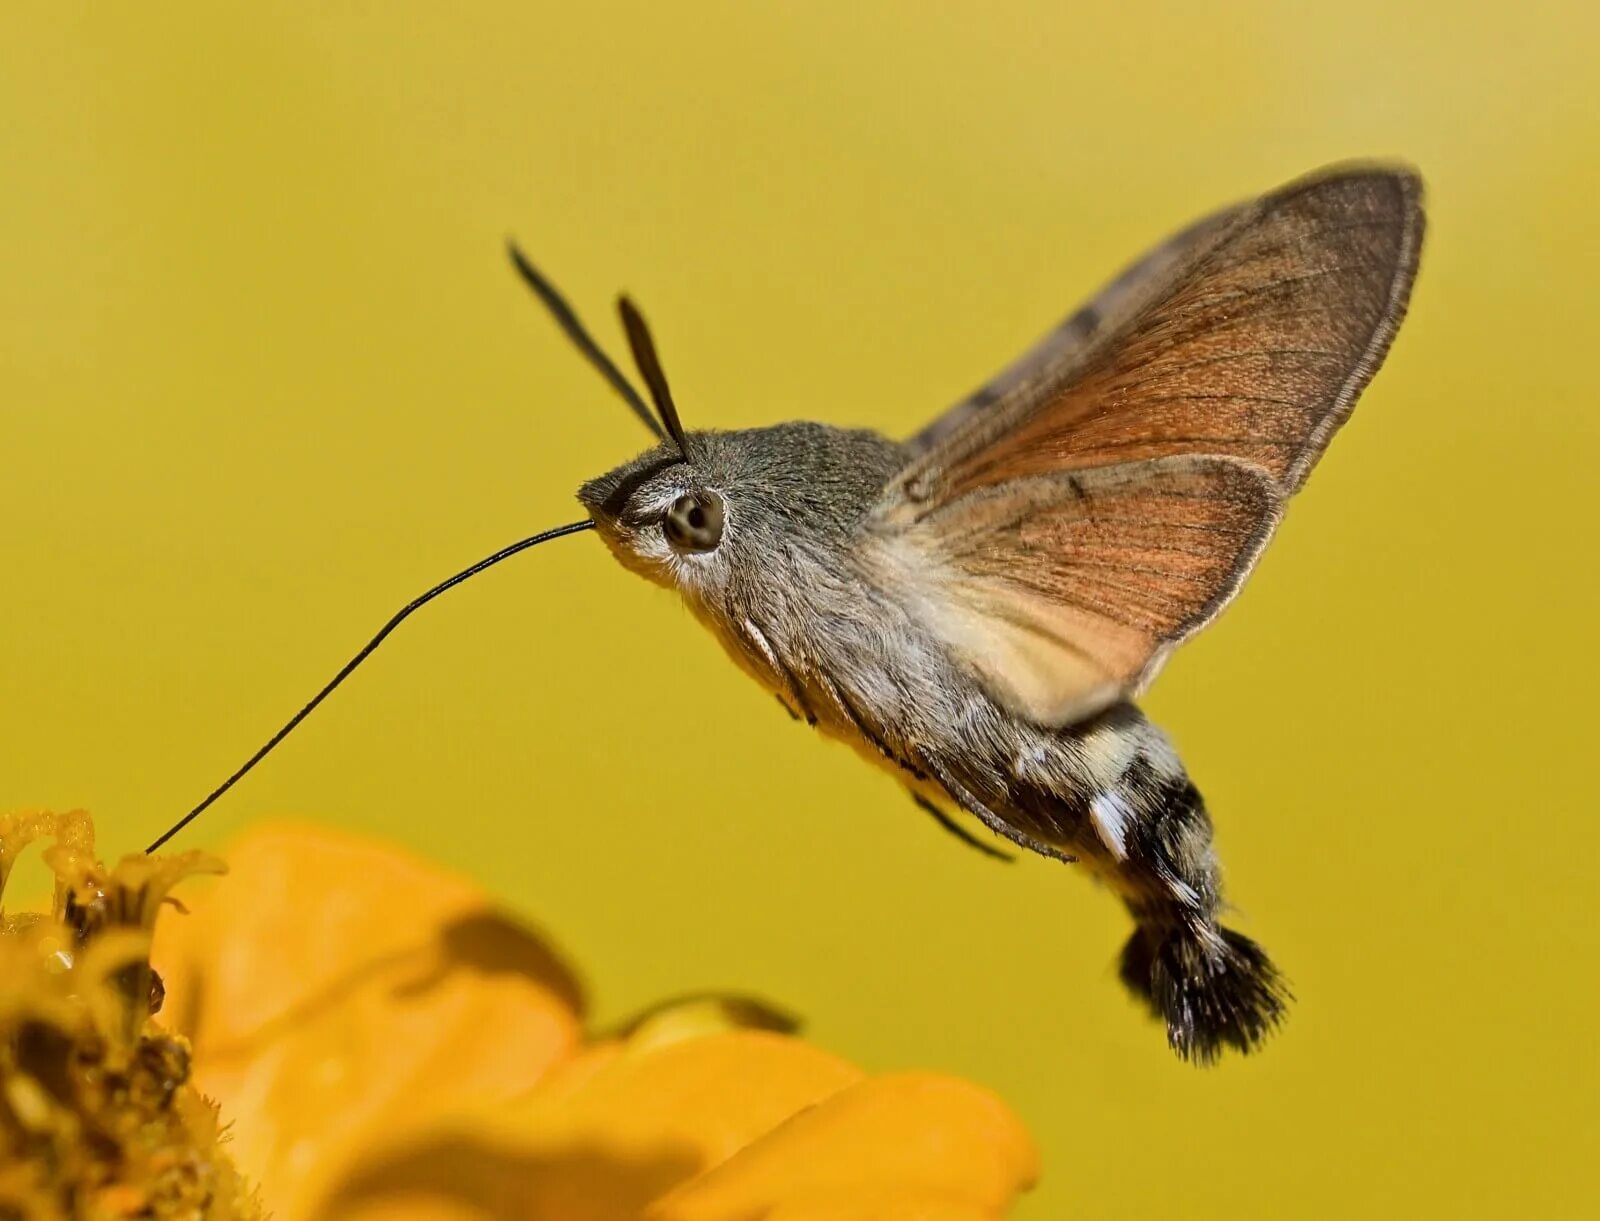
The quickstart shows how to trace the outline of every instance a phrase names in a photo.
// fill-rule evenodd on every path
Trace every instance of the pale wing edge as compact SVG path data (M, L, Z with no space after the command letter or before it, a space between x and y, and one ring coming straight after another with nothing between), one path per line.
M1299 490L1341 426L1349 419L1355 403L1380 368L1407 313L1419 263L1426 222L1423 209L1424 187L1419 173L1410 167L1342 166L1297 184L1302 191L1333 177L1366 173L1385 176L1399 189L1404 222L1384 310L1363 351L1316 426L1312 429L1281 483L1287 495Z
M1197 460L1236 468L1253 479L1262 498L1261 511L1257 525L1235 562L1227 581L1206 603L1166 636L1130 685L1127 694L1136 696L1146 691L1176 649L1210 625L1235 598L1253 572L1282 522L1286 505L1284 492L1265 470L1243 460L1221 457L1205 457Z

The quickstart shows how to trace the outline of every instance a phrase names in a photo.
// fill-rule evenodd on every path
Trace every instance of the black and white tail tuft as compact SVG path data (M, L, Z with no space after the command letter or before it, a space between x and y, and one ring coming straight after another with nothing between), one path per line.
M1226 1047L1249 1054L1283 1019L1291 994L1283 977L1258 944L1237 932L1206 922L1180 920L1167 924L1140 924L1123 949L1119 975L1131 992L1166 1024L1169 1044L1181 1058L1200 1064L1214 1063Z

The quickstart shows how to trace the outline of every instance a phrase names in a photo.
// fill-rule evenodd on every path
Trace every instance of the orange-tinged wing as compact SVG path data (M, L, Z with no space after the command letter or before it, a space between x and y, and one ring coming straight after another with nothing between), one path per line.
M1050 725L1068 723L1144 686L1173 646L1208 622L1234 594L1276 526L1283 500L1298 488L1381 361L1406 309L1423 227L1420 182L1406 170L1348 169L1322 174L1203 222L1174 243L1178 257L1143 265L1119 299L1123 313L1093 336L1065 327L996 381L993 401L953 418L890 484L868 525L891 559L902 598L997 697L1020 714Z
M999 700L1028 719L1045 724L1069 724L1142 687L1153 676L1171 647L1205 624L1232 595L1263 548L1279 517L1280 495L1261 471L1235 460L1181 456L1018 480L974 493L882 541L899 553L890 570L912 574L911 599L921 617Z
M1013 363L930 422L907 442L919 454L952 436L975 417L1007 404L1025 386L1080 357L1094 342L1127 320L1169 286L1171 275L1235 221L1248 204L1222 208L1174 234L1122 270L1091 299L1069 315Z

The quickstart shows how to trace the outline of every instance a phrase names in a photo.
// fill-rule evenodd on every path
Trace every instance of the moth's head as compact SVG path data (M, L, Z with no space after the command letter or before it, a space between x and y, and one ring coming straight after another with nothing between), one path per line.
M577 494L609 548L625 566L659 584L710 597L738 582L753 585L791 573L796 551L835 555L903 459L898 446L874 433L836 429L813 423L790 423L752 430L695 432L683 437L683 449L668 441L584 485Z
M831 558L904 458L899 446L874 433L799 423L752 430L685 433L647 325L636 307L624 296L617 305L635 363L647 388L654 411L588 333L556 288L512 245L513 263L571 340L660 441L654 448L584 485L577 494L610 549L626 567L658 583L712 600L743 583L747 588L792 575L796 549Z
M730 513L728 479L705 459L717 439L698 432L683 439L703 459L698 463L682 456L675 441L663 443L582 486L577 495L610 550L625 567L660 584L674 586L690 581L701 583L725 566L731 552L723 553L724 543L737 529L738 508Z

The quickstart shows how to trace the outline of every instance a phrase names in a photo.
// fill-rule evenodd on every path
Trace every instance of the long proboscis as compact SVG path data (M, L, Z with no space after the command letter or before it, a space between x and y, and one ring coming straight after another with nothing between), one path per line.
M584 520L553 528L507 546L436 585L401 608L333 677L326 685L235 771L186 814L149 845L145 853L153 853L202 814L256 766L326 699L407 618L427 603L473 576L523 551L550 540L593 528L593 520Z

